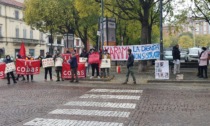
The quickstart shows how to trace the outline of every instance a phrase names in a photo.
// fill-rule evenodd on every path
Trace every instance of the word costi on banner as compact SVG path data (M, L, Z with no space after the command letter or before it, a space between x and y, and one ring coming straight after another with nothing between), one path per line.
M130 49L131 49L134 56L134 59L137 60L144 60L159 59L160 57L160 44L149 44L145 45L136 45L120 46L104 46L104 50L108 50L109 54L110 52L111 58L114 61L127 60L128 58L128 54L127 50Z

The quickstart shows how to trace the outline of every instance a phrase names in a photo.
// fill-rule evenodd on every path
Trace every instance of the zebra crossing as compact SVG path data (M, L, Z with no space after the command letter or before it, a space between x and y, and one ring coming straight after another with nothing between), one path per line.
M136 108L137 104L137 103L140 99L143 92L143 90L138 90L118 89L91 89L83 95L76 99L76 100L68 102L59 108L48 113L46 118L36 118L22 125L27 126L124 126L124 121L128 118L129 118L132 111ZM54 115L56 115L56 118L53 118ZM62 117L65 117L66 115L67 117L63 119ZM72 119L71 116L75 116ZM91 118L86 118L89 117ZM74 119L77 118L79 119Z

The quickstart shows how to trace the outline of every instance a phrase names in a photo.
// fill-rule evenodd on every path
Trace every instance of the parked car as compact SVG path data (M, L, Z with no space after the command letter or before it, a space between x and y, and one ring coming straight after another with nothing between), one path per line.
M188 51L186 50L181 50L180 52L180 56L181 60L180 58L181 62L187 62L188 60Z
M164 60L174 61L173 60L172 50L167 50L165 51L164 52Z
M202 49L197 47L192 47L194 48L189 48L189 52L188 56L187 61L191 62L192 61L198 61L199 57L199 55L202 51Z

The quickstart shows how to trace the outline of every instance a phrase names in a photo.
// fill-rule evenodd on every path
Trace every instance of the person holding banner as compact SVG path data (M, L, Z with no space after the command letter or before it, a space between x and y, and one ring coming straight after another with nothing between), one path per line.
M126 81L122 84L127 84L129 77L130 73L133 79L133 84L136 84L136 79L134 75L133 69L134 59L134 55L132 54L132 50L130 49L128 49L128 54L129 56L127 62L127 68Z
M45 70L45 81L47 81L47 75L49 71L49 73L51 82L52 80L53 82L52 75L52 67L46 67ZM47 59L48 58L52 58L52 57L47 51L45 59L46 58Z
M15 77L13 71L7 73L7 77L8 83L6 84L10 84L10 74L15 85L15 83L17 83L15 79ZM14 62L12 61L10 56L8 55L7 54L5 61L3 61L7 64Z
M25 79L24 75L22 75L18 74L16 78L17 82L18 81L20 76L24 77L23 78L22 81L25 81ZM17 57L17 59L22 59L21 55L18 54Z
M54 56L55 66L55 70L57 75L57 79L56 82L59 82L61 77L62 81L64 81L64 79L62 77L62 65L64 60L63 59L59 52L56 52L58 53Z
M95 49L91 49L91 52L88 58L88 61L90 65L91 63L92 71L92 77L91 75L90 79L94 79L93 78L95 74L95 70L96 70L98 79L100 79L99 72L99 67L100 59L100 55Z
M101 68L101 74L102 78L107 78L105 77L109 78L109 69L111 68L107 68L105 67L106 68ZM104 50L104 54L102 55L102 59L106 59L104 60L108 59L111 60L111 57L109 53L108 54L108 50ZM107 75L106 73L107 70Z
M78 71L78 64L77 59L75 53L75 52L76 51L72 52L72 56L70 60L69 61L71 69L71 73L72 77L70 82L74 82L74 75L76 78L76 83L80 82L78 80L77 69Z
M34 59L31 55L30 53L26 58L26 60L34 60ZM31 82L33 82L33 75L31 74L32 75L27 75L27 82L29 82L29 76L31 76Z

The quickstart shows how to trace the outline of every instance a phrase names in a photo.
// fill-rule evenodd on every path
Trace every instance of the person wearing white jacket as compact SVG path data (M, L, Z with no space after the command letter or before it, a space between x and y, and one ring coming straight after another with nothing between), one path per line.
M208 78L207 73L208 58L208 52L206 47L202 47L202 51L203 50L200 55L199 62L199 66L201 70L199 78Z

